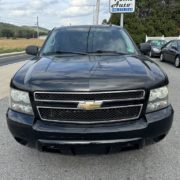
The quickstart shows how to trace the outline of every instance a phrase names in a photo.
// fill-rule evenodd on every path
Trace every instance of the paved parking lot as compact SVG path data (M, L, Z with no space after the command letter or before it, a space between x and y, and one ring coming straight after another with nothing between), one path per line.
M14 75L17 70L18 69L26 62L20 62L22 63L17 63L8 65L0 66L0 99L4 98L5 96L6 98L9 92L9 86L11 77Z
M21 146L16 143L11 136L7 128L5 117L5 113L7 109L8 105L7 93L0 97L0 118L1 122L0 129L0 179L5 180L45 180L68 180L72 179L83 180L162 180L180 180L180 102L180 69L176 69L173 65L162 63L155 59L166 72L169 76L170 82L170 99L173 105L175 112L175 116L173 126L167 138L158 144L149 146L139 150L123 152L116 154L105 155L67 156L59 154L45 153L39 152L36 150ZM2 74L8 73L8 69L5 69ZM1 84L0 89L0 94L3 86ZM15 64L18 68L20 64ZM0 74L3 71L0 68ZM7 80L10 76L7 74ZM4 77L0 81L1 82L3 81ZM15 70L15 66L14 66L13 70Z

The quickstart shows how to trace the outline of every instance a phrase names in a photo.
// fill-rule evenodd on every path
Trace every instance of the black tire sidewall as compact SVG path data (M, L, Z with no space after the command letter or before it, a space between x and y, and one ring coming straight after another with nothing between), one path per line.
M149 57L152 57L152 51L149 52Z
M175 67L178 68L180 67L180 57L176 57L175 60ZM177 58L179 58L179 63L177 67L176 62Z
M160 61L163 62L164 60L164 56L162 52L160 56Z

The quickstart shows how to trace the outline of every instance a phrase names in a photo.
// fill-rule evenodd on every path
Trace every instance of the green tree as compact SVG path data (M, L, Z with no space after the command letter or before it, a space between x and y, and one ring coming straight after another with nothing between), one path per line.
M102 22L102 24L107 24L108 23L107 19L104 19Z
M179 35L180 31L180 1L178 0L169 1L167 0L140 0L136 1L136 9L135 13L125 14L124 25L125 27L132 36L136 43L138 44L145 41L145 37L146 35L151 36L163 36L161 35L170 36L175 36ZM120 14L112 14L108 22L109 23L119 25L120 23Z
M14 32L12 30L8 29L4 29L1 31L2 37L11 38L9 37L14 37Z

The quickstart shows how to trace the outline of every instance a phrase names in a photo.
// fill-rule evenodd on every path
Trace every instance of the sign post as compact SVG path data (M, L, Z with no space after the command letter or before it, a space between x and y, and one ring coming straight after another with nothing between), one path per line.
M135 12L135 0L110 0L110 13L115 14L115 13L119 13L121 14L120 21L120 26L123 27L124 25L124 13L131 13Z
M125 26L124 25L124 15L125 14L121 13L120 24L121 27Z

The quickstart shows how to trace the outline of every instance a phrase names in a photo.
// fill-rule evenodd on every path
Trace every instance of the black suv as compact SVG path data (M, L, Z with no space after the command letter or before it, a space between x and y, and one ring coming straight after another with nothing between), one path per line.
M167 134L171 127L173 119L173 110L168 101L168 78L161 68L151 60L140 53L147 53L151 48L149 44L141 44L140 51L136 46L129 35L126 30L117 26L72 26L66 27L56 28L52 30L43 46L40 50L35 46L31 46L26 49L27 54L35 55L35 58L28 62L16 73L11 82L10 102L10 106L7 112L7 122L10 130L16 141L24 145L36 147L40 150L57 150L63 152L71 152L76 153L80 150L87 152L91 150L102 150L107 153L128 148L138 148L148 143L157 142L163 139Z

